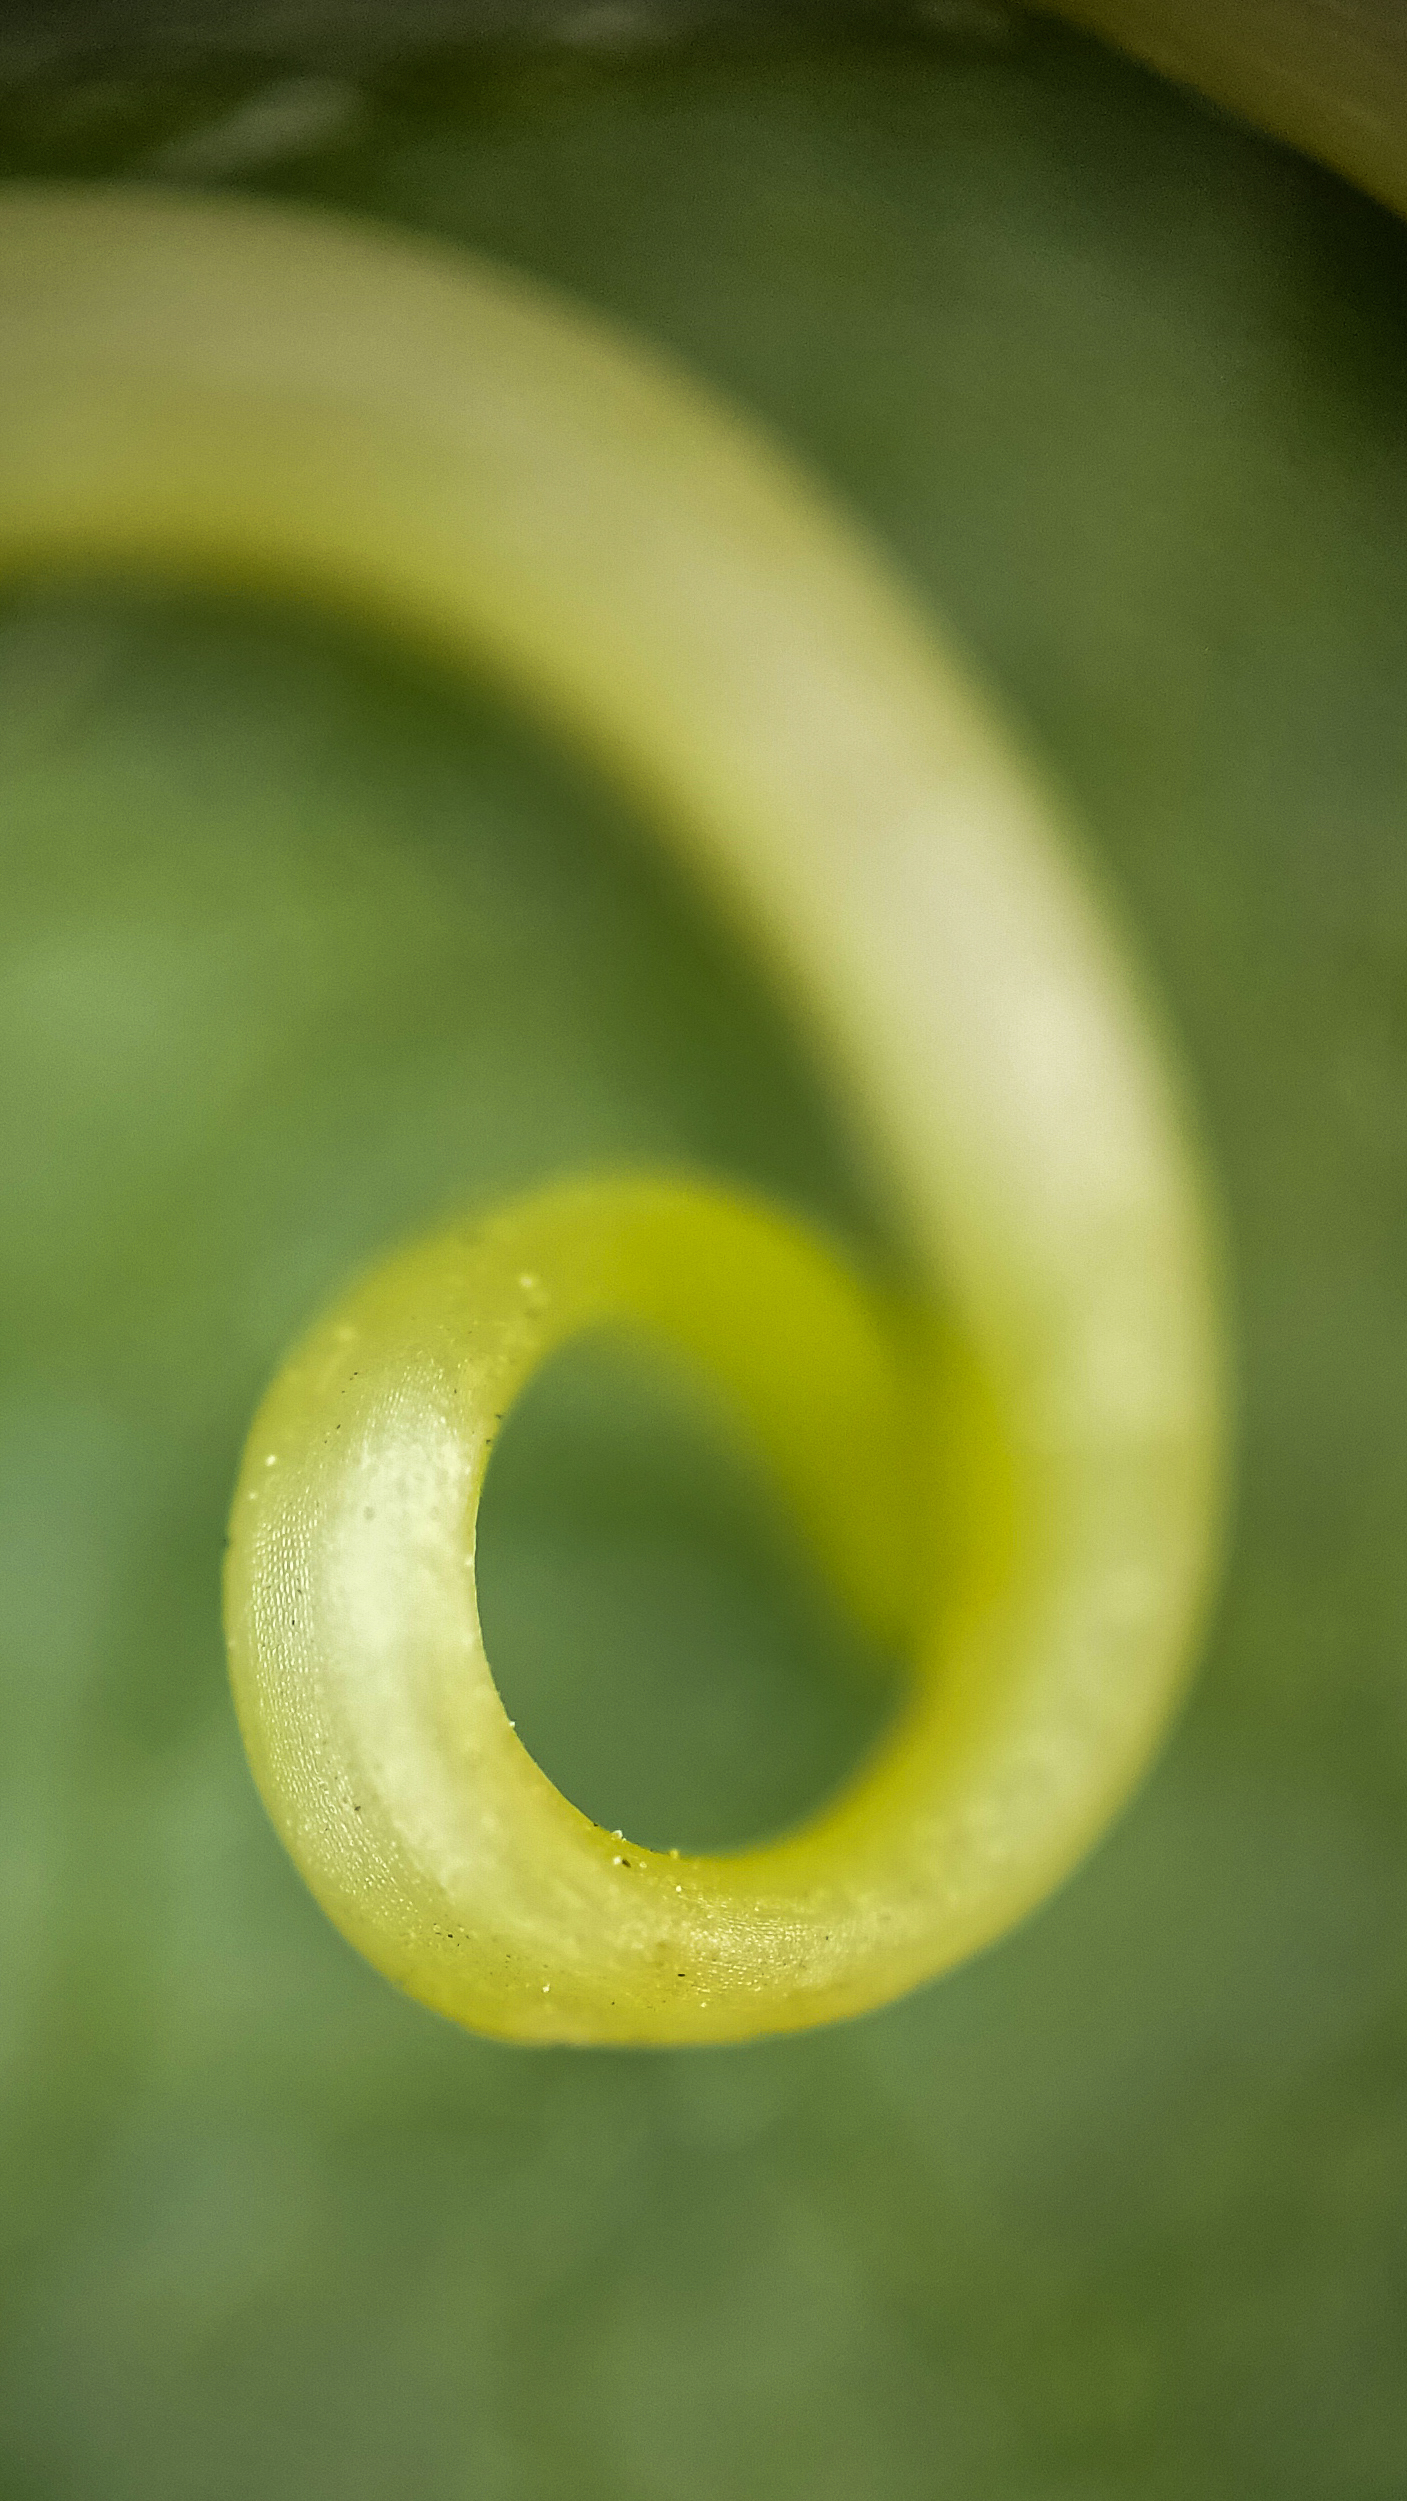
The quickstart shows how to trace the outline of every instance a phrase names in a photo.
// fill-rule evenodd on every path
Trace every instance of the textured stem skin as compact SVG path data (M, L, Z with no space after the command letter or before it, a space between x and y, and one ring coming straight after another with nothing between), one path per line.
M1174 1705L1204 1596L1218 1510L1222 1358L1203 1187L1165 1061L1120 951L1050 807L932 628L810 482L700 387L547 294L478 262L298 212L156 194L11 192L0 215L0 559L121 563L275 587L367 614L507 684L633 786L694 870L772 952L891 1197L926 1326L902 1354L867 1288L793 1227L720 1193L615 1182L513 1210L408 1253L357 1290L270 1392L236 1503L227 1618L241 1721L270 1810L322 1900L373 1960L405 1986L473 2025L523 2039L730 2040L859 2011L925 1979L999 1934L1062 1877L1128 1792ZM472 1515L493 1420L551 1341L614 1316L690 1345L745 1406L850 1604L910 1627L914 1700L844 1795L791 1835L726 1859L627 1854L564 1803L516 1745L483 1660L473 1600ZM783 1318L808 1313L820 1427L777 1425L809 1364L778 1352ZM520 1279L547 1281L536 1317Z

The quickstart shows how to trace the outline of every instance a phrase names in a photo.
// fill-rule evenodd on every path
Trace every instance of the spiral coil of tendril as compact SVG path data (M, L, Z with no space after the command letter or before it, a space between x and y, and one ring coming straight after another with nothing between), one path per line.
M1205 1588L1217 1506L1221 1358L1202 1185L1171 1080L1122 957L1043 797L926 621L814 487L729 409L598 322L482 263L300 213L175 196L16 190L0 215L0 550L6 562L105 561L272 587L366 615L499 681L591 750L768 948L897 1207L908 1272L899 1296L793 1218L719 1185L645 1173L576 1179L395 1253L296 1348L255 1420L236 1497L225 1594L232 1677L247 1748L269 1811L315 1894L371 1960L415 1995L480 2030L529 2039L703 2042L797 2027L872 2006L973 1952L1043 1896L1103 1826L1139 1772L1176 1696ZM907 1649L913 1686L897 1723L842 1795L793 1832L740 1854L675 1858L606 1834L564 1800L517 1741L494 1688L474 1601L474 1516L495 1431L516 1393L557 1346L612 1322L680 1348L711 1375L755 1439L846 1605Z

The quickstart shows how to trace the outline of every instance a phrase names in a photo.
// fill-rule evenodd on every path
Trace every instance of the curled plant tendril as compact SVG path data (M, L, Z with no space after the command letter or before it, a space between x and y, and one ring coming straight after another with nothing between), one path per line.
M991 1940L1055 1884L1129 1791L1175 1699L1205 1584L1218 1497L1219 1341L1200 1183L1165 1066L1116 945L1038 792L929 626L818 491L728 409L593 319L483 263L299 212L167 195L13 190L0 213L0 551L7 563L107 560L277 588L371 615L507 684L628 782L695 869L768 946L899 1213L913 1300L899 1312L807 1229L724 1188L637 1177L564 1186L410 1248L360 1284L288 1362L255 1423L235 1504L225 1601L234 1687L251 1760L273 1818L320 1900L374 1962L415 1994L478 2029L530 2039L701 2042L798 2027L878 2004ZM571 1335L619 1321L683 1347L717 1379L757 1438L847 1604L905 1640L915 1671L908 1705L842 1794L792 1833L738 1854L674 1859L604 1834L556 1793L509 1728L484 1655L474 1598L474 1514L496 1423L532 1369Z

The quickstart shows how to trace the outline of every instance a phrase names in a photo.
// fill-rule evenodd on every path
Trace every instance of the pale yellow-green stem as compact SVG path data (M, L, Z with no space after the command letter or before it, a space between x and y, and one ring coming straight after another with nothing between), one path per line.
M1044 795L930 624L820 492L730 408L600 322L484 263L300 211L154 194L12 190L0 211L0 562L131 565L272 587L369 616L508 685L628 783L690 866L770 953L895 1208L913 1292L902 1312L794 1221L707 1185L622 1175L563 1187L393 1256L296 1351L256 1421L235 1506L226 1611L240 1720L270 1812L321 1900L374 1961L415 1994L477 2028L528 2039L704 2042L800 2026L877 2004L988 1942L1058 1881L1129 1791L1174 1704L1205 1590L1218 1504L1220 1351L1202 1185L1165 1063L1120 951ZM736 1855L673 1859L602 1833L555 1791L517 1743L483 1657L473 1587L473 1517L496 1422L530 1370L568 1336L615 1320L683 1345L747 1416L846 1601L907 1632L913 1698L843 1795L796 1831Z
M1400 0L1036 0L1039 4L1124 48L1172 79L1195 88L1282 140L1317 156L1398 211L1407 213L1407 13Z

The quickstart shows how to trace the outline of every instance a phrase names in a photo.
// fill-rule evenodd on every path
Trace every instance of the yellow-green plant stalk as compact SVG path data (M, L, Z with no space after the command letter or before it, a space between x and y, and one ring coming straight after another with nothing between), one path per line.
M367 616L507 685L640 795L676 850L769 952L889 1193L908 1266L899 1302L790 1218L703 1183L654 1175L589 1177L396 1252L296 1349L256 1420L235 1505L226 1592L232 1672L246 1742L270 1812L321 1901L375 1963L418 1996L479 2029L529 2039L704 2042L805 2025L877 2004L987 1943L1058 1881L1128 1793L1173 1707L1205 1591L1218 1505L1221 1355L1203 1186L1166 1061L1120 949L1044 794L958 664L870 547L780 453L694 382L555 297L478 261L301 212L164 194L13 190L0 212L0 561L132 566L270 587ZM530 1371L572 1335L624 1324L683 1347L747 1418L845 1602L907 1639L912 1697L845 1792L796 1831L739 1854L676 1859L603 1832L561 1798L519 1745L493 1686L474 1603L474 1514L495 1429Z
M1407 11L1400 0L1251 0L1047 0L1054 12L1104 36L1174 80L1193 86L1269 132L1322 159L1399 211L1407 210Z

